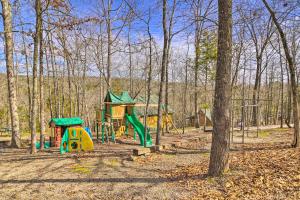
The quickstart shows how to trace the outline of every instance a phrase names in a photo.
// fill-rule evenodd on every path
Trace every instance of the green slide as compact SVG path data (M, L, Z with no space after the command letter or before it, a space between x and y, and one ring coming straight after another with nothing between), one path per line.
M140 145L143 146L144 144L144 133L145 127L143 125L138 119L136 115L136 114L132 113L134 114L128 115L130 114L126 114L126 116L127 120L131 123L135 130L138 134L140 139ZM147 131L147 135L146 142L147 147L152 146L152 139L150 134L149 131Z

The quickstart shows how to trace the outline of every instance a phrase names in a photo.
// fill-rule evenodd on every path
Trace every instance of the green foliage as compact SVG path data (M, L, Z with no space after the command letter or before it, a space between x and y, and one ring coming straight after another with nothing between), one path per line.
M201 61L200 64L204 66L206 66L213 62L217 60L217 37L215 33L204 32L204 37L201 44L202 44L201 49L202 53L201 57Z
M199 63L201 66L201 70L204 75L206 72L209 80L214 80L215 78L215 63L217 59L217 37L216 33L212 32L205 32L203 36L203 38L201 42L201 54Z

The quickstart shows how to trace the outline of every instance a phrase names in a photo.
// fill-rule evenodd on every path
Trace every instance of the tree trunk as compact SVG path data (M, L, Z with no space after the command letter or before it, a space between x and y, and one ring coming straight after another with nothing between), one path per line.
M30 116L31 110L31 89L30 85L29 68L30 68L28 58L29 57L28 54L27 48L25 40L25 36L23 35L22 34L23 49L24 47L23 51L25 58L26 77L27 88L28 96L28 127L30 127L31 119L31 114ZM22 30L23 32L23 29Z
M33 79L32 96L32 100L31 119L31 154L36 153L36 130L37 100L37 70L39 58L38 50L39 46L40 38L41 22L40 18L42 17L41 8L41 2L40 0L36 0L35 4L36 16L36 31L34 37L34 44L33 63Z
M255 81L253 90L252 103L254 105L258 105L258 99L259 85L261 84L259 84L261 76L260 77L261 71L261 64L262 60L261 56L257 56L256 59L257 63L256 72ZM257 118L257 106L253 106L252 123L253 126L257 126L258 123Z
M285 34L282 29L280 24L279 23L276 18L275 13L271 8L266 1L267 0L262 0L270 14L273 21L278 30L285 53L286 59L287 60L290 74L293 103L293 109L294 129L294 139L292 143L293 148L294 147L300 147L300 143L299 138L300 137L299 132L299 124L298 105L298 95L296 77L296 71L293 59L290 53Z
M185 133L186 121L187 105L186 106L187 102L187 98L188 82L188 67L189 61L188 57L189 53L189 42L188 44L188 48L186 56L185 69L185 76L184 89L183 110L183 134Z
M213 127L212 142L211 151L208 174L211 176L219 176L228 168L229 164L229 153L230 119L231 93L231 69L232 47L232 0L219 0L218 3L219 8L218 9L219 18L218 31L218 46L216 75L215 88L214 108L213 113Z
M288 128L292 128L290 124L291 120L292 104L291 106L292 102L292 98L290 82L290 76L288 72L287 75L287 94L288 92L287 99L287 104L286 117L285 122L288 127ZM287 72L288 70L287 63L285 63L285 66Z
M5 47L5 51L6 61L8 88L9 104L11 120L12 135L11 142L11 146L19 148L21 145L19 127L19 118L17 109L16 88L15 79L13 71L14 66L13 55L13 48L14 44L13 43L12 22L12 18L11 5L9 1L7 0L1 0L2 10L2 14L4 27Z
M45 48L45 55L46 61L47 77L47 81L48 93L48 97L49 101L48 99L50 113L50 117L53 118L53 110L52 95L52 85L50 81L50 74L49 59L47 48Z
M127 40L128 44L129 62L129 93L132 97L134 95L133 90L133 76L132 61L132 53L131 44L130 33L131 29L131 25L129 22L128 31Z
M200 49L200 40L198 35L199 35L197 28L196 27L195 49L195 64L194 71L195 69L194 78L194 122L195 128L199 128L198 111L198 73L199 69Z
M112 49L111 51L112 43L112 37L111 22L111 18L110 14L111 10L111 0L108 0L108 5L106 15L107 15L106 17L107 35L107 40L108 38L107 45L107 84L109 89L113 88L112 87L111 78L111 61Z
M44 99L44 78L43 59L43 33L42 14L42 9L40 5L39 10L40 8L39 12L41 16L39 17L40 25L39 36L40 40L39 59L39 64L40 86L40 127L40 149L41 151L44 147L44 143L45 125L44 121L45 123Z
M281 93L280 98L281 101L280 110L281 108L280 113L280 128L283 128L283 114L284 106L283 108L284 104L283 96L284 90L284 81L283 66L282 60L281 49L280 40L278 36L279 53L280 65L281 81Z
M147 121L149 105L150 101L151 94L151 90L152 72L152 37L150 30L150 24L149 26L150 20L150 16L149 17L147 29L147 31L149 39L149 67L148 71L147 86L147 95L145 111L145 120L144 125L145 123L144 138L144 147L148 146L147 145L147 139L146 141L147 135L147 129L148 129L147 125ZM148 14L150 15L150 13Z
M170 53L172 39L173 21L176 5L176 0L173 0L172 9L171 13L169 17L168 37L167 44L167 53L166 60L167 58L166 65L166 79L165 96L165 107L164 111L166 120L166 132L169 133L168 120L168 113L169 95L169 71Z
M163 90L165 86L165 76L167 61L167 53L168 33L166 21L167 15L167 0L163 0L163 22L162 20L163 26L164 41L163 48L162 64L161 69L161 78L159 87L159 91L158 110L157 131L156 136L156 145L160 145L160 134L162 126L162 110L163 94Z

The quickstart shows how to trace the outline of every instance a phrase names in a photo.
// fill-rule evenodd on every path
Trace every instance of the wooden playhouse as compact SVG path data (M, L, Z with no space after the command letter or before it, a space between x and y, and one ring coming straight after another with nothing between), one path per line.
M156 130L157 126L158 116L158 96L154 95L151 95L150 98L149 103L148 114L146 119L147 125L147 126L153 130ZM163 110L162 127L163 128L165 128L167 125L170 129L173 125L172 121L173 119L173 113L174 113L171 107L169 105L168 109L168 113L166 113L165 105L163 105L162 112ZM145 106L138 106L140 105L144 105L147 103L146 102L145 98L141 97L137 97L136 102L137 102L136 107L136 111L140 121L143 122L144 120L145 110Z

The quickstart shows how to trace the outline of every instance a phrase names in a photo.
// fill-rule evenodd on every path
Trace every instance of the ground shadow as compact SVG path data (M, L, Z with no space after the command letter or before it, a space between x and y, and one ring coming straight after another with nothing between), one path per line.
M153 184L157 183L176 182L182 180L199 180L207 178L207 174L200 174L194 176L186 177L162 178L158 177L158 178L110 178L86 178L66 179L52 179L54 178L46 179L35 179L37 178L31 179L19 179L1 180L0 178L0 184L22 184L31 183L29 184L38 183L146 183Z

